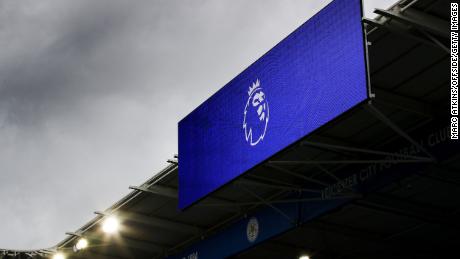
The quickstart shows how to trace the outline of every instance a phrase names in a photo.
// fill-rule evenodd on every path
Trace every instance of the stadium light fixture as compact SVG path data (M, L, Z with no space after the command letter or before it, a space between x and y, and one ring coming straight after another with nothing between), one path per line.
M301 259L309 259L311 258L307 255L302 255L298 258Z
M81 238L81 240L80 238L76 244L75 243L74 249L75 251L79 251L87 248L88 247L88 243L87 239L83 238Z
M108 234L112 234L118 231L119 225L119 221L116 217L112 216L108 216L104 221L102 225L102 231Z
M65 259L65 257L63 253L58 252L54 254L52 258L53 259Z

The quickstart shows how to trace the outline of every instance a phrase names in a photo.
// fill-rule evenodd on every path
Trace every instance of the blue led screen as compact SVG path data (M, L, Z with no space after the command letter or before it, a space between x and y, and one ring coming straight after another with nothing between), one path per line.
M360 0L335 0L292 33L179 122L179 208L184 209L272 156L368 98L364 37L362 25L362 9Z

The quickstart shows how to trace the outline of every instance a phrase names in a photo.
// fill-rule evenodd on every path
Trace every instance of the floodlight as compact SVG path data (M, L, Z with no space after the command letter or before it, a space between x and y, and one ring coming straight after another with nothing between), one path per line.
M59 252L58 252L54 254L52 258L53 259L65 259L65 258L64 254L63 254Z
M302 255L298 258L301 259L309 259L311 258L307 255Z
M82 239L79 239L77 243L75 245L75 250L77 251L82 250L86 248L87 248L88 244L88 241L84 238L80 238Z
M118 219L112 216L110 216L105 219L102 225L102 229L105 233L110 234L112 234L118 231L119 226L119 222Z

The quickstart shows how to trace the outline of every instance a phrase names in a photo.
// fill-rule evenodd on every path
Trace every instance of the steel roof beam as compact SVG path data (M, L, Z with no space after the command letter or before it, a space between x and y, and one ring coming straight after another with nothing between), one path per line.
M149 216L137 213L117 211L118 212L112 213L122 220L130 221L140 223L146 225L163 228L180 232L187 233L199 233L205 229L184 223L179 222L165 219L154 216ZM106 216L111 215L110 213L98 212L94 212L97 214Z
M358 194L354 194L342 193L345 195L339 196L333 196L328 198L320 197L309 198L289 199L272 200L264 201L257 201L239 202L235 205L247 206L254 205L266 205L267 203L274 204L282 204L293 203L308 202L327 201L332 200L353 199L362 198L362 195ZM214 207L224 206L224 205L216 203L217 204L209 203L205 203L207 204L203 204L203 206Z
M408 29L403 22L398 21L398 23L394 22L390 23L386 21L378 21L373 19L363 18L363 22L372 26L373 28L366 34L369 34L379 28L384 28L390 32L398 35L402 37L411 39L424 44L435 47L440 48L446 52L446 46L441 42L429 33L421 29L417 28L416 27L416 31Z
M438 18L423 12L418 11L413 9L407 9L404 13L379 9L378 8L374 10L375 13L386 17L395 19L406 24L410 25L422 30L430 32L447 39L450 37L449 29L450 27L447 21Z
M257 187L257 186L269 188L274 189L290 191L312 192L315 193L321 193L321 191L319 190L303 188L299 187L295 187L283 185L279 185L267 183L262 182L248 179L241 178L234 182L234 185L241 185Z
M241 188L241 189L254 197L258 200L263 204L267 205L279 214L288 220L291 224L295 225L296 223L297 222L283 211L277 207L254 192L246 188L242 187Z
M400 95L391 91L382 88L377 86L372 86L378 98L373 100L377 103L381 103L385 105L388 105L399 108L399 109L427 117L434 117L435 114L434 107L428 103L408 97Z
M414 10L412 10L405 12L409 15L402 15L402 12L387 11L380 9L376 9L374 12L389 18L393 18L404 24L411 26L417 29L422 35L428 39L437 46L444 50L448 53L450 53L450 48L434 35L440 36L445 39L447 39L451 36L448 30L448 22L433 16ZM412 35L415 37L419 37L420 36ZM412 34L414 33L408 32Z
M408 155L389 152L385 151L368 149L364 148L360 148L348 146L343 146L317 142L307 141L303 141L300 145L304 145L316 147L322 147L328 149L334 149L343 150L360 153L364 153L378 155L386 156L403 158L408 159L418 159L422 160L426 159L425 157L421 157Z
M144 192L162 196L170 198L178 199L178 193L177 189L169 187L157 185L153 185L155 186L146 187L142 186L131 186L128 188ZM226 204L230 207L237 205L233 202L228 200L218 198L210 197L206 197L205 199L209 202L215 203ZM199 206L203 203L199 203L194 206Z
M154 186L147 187L141 186L129 186L130 189L137 190L143 192L159 195L165 197L176 199L178 198L178 194L177 190L169 187L166 187L158 185L154 185Z
M269 161L267 165L268 167L276 170L285 174L290 175L295 177L300 178L309 182L317 184L323 186L328 186L328 184L322 181L317 180L299 173L293 172L290 170L277 166L277 164L288 164L287 161ZM294 162L303 162L301 161L291 161Z
M193 233L199 233L205 230L199 227L179 222L170 220L168 220L153 216L147 216L135 213L121 213L122 217L128 219L141 223L146 224L150 224L150 225L169 229L170 230L186 233L192 232Z
M156 174L145 182L145 184L154 184L164 179L170 175L170 174L177 173L177 165L169 165ZM117 210L125 206L134 199L138 197L142 193L133 191L122 198L111 206L110 205L110 210ZM95 217L79 229L81 231L85 231L91 228L100 223L101 217ZM74 242L74 236L69 236L60 242L56 247L68 247L69 243Z
M368 105L364 106L367 111L368 111L390 128L395 132L412 144L428 156L430 159L425 161L425 162L434 162L436 160L434 156L424 147L419 143L416 141L397 125L392 121L382 112L370 102L369 101ZM424 162L424 161L425 160L421 160L418 162Z
M278 185L290 187L293 189L299 189L303 187L299 184L298 183L294 184L280 180L273 179L265 176L258 175L252 174L250 174L245 176L246 179L251 178L249 179L254 179L257 181L262 181L267 182Z
M156 252L161 253L167 248L162 245L151 242L131 239L120 235L110 239L106 238L94 233L83 232L85 233L77 232L66 232L67 235L75 236L79 237L83 237L89 240L93 240L98 241L106 245L111 245L111 244L119 246L123 246L127 247L141 250L149 252Z
M378 28L386 26L385 25L385 23L381 21L369 18L364 17L362 18L362 22L364 22L366 24L373 26L374 28ZM367 33L369 34L372 30Z

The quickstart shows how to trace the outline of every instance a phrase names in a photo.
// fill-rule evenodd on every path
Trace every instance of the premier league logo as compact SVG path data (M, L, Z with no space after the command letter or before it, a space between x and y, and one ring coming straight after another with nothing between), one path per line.
M244 111L243 129L244 129L246 141L252 146L254 146L264 139L266 132L269 119L269 108L266 96L261 87L259 79L258 79L249 87L248 94L248 99Z

